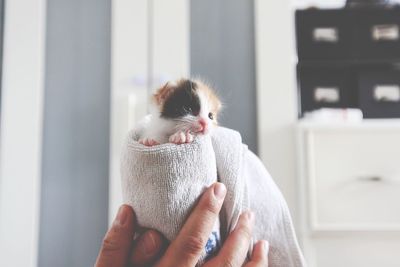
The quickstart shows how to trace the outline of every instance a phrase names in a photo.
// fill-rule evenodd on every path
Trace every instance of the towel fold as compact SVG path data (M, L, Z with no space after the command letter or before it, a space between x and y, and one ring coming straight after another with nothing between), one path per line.
M198 198L205 189L218 180L226 185L227 193L221 213L221 222L217 222L205 250L205 257L215 252L219 245L221 236L225 236L233 230L241 213L246 210L250 209L255 212L256 219L253 240L265 239L270 242L269 266L280 266L285 267L305 265L295 234L287 205L279 190L258 158L242 144L241 136L238 132L218 126L211 135L197 136L192 143L180 145L167 144L151 147L145 147L137 142L143 129L136 129L130 132L124 146L121 161L122 189L124 202L134 207L139 225L158 230L169 240L174 240Z

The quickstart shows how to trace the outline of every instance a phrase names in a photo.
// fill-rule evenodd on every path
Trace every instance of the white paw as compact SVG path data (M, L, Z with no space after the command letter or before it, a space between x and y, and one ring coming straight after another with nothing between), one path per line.
M177 132L171 136L170 135L169 142L176 144L191 143L193 140L193 135L188 132L178 131L180 132Z
M186 143L190 143L193 142L194 137L193 136L190 132L186 132Z
M153 139L149 138L143 138L145 139L141 139L140 138L139 143L144 145L147 146L152 146L159 145L160 143Z

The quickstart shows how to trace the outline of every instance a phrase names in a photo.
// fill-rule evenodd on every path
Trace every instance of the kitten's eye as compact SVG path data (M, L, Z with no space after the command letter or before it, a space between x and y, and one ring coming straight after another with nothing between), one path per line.
M211 111L208 115L209 119L213 120L214 118L213 112L212 114Z

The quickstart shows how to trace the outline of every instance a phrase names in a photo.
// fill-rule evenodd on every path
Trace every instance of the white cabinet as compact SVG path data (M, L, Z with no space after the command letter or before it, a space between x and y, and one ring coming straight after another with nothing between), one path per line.
M298 127L299 163L300 176L299 181L299 198L301 206L300 237L305 254L310 266L347 266L351 267L364 266L400 266L400 120L380 121L372 120L357 124L341 124L331 125L301 122Z

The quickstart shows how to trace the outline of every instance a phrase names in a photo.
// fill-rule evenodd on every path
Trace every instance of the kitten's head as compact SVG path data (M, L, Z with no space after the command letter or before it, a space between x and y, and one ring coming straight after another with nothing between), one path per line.
M207 134L213 127L217 125L217 120L218 114L221 108L221 103L219 99L211 88L200 81L196 80L181 79L174 83L168 82L153 95L153 99L160 113L161 118L172 120L176 122L176 130L188 131L199 134Z

